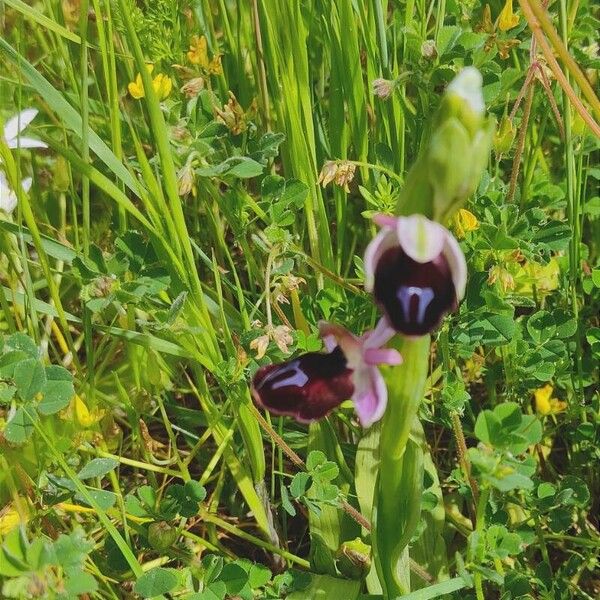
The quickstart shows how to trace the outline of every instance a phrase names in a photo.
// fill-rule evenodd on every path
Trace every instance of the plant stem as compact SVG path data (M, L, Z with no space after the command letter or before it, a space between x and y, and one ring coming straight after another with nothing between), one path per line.
M506 203L510 203L513 201L519 174L521 158L523 153L532 105L534 93L534 80L532 79L529 84L525 102L523 116L519 130L519 135L514 157L508 191L506 199Z

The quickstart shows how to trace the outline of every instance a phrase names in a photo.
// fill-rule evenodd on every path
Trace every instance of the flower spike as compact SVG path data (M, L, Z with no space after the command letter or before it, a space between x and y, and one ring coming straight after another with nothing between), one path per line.
M255 374L252 384L252 393L255 403L273 413L292 416L302 422L309 422L322 418L348 398L352 398L359 419L363 427L368 427L382 417L387 404L387 388L377 365L385 364L394 365L402 362L400 354L395 350L381 347L396 333L383 318L376 329L365 333L362 337L357 337L341 326L321 321L319 325L319 331L328 353L316 352L307 353L284 363L262 367Z
M387 215L375 215L374 220L382 229L368 246L364 256L365 288L374 294L377 301L382 307L391 327L408 336L426 335L437 327L444 315L455 310L465 293L467 270L465 259L457 241L447 229L421 215L412 215L408 217L395 217Z

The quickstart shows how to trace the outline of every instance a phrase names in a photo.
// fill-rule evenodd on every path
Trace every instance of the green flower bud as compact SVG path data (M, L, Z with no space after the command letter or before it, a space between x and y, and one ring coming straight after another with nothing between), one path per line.
M512 121L506 116L504 116L501 121L499 127L494 136L493 143L494 152L498 155L504 154L509 151L515 138L516 130Z
M407 175L405 186L398 203L398 214L421 213L434 221L445 222L459 209L467 198L474 192L488 160L494 129L493 121L485 117L485 107L482 92L482 77L475 67L466 67L449 84L434 119L432 132L422 151Z
M361 578L369 572L371 565L371 547L363 542L360 538L353 539L355 540L343 542L337 553L337 565L341 573L348 577L355 579Z
M165 521L151 523L148 528L148 540L152 548L160 552L167 550L176 540L178 536L178 532L177 529L171 526Z

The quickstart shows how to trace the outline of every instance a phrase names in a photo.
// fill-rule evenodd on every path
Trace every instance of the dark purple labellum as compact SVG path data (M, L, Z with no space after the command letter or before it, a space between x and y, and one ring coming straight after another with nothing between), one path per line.
M340 348L336 347L330 354L313 352L304 354L295 359L284 363L265 366L259 369L253 378L252 391L255 403L273 413L292 416L300 421L309 422L324 417L334 408L352 396L354 389L351 377L353 371L348 369L345 357Z
M449 265L445 256L441 254L431 262L420 263L411 259L400 246L387 249L379 259L375 272L374 296L382 306L393 327L402 334L414 336L427 334L436 328L445 314L456 309L458 303Z

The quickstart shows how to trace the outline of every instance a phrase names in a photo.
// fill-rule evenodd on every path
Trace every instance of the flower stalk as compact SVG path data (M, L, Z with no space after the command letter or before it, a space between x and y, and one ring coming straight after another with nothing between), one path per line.
M423 473L423 451L420 445L410 438L411 429L420 403L424 395L429 359L430 337L426 335L416 338L398 338L393 345L403 356L404 362L390 371L387 379L390 402L383 419L381 432L379 473L374 505L373 557L385 598L393 598L410 592L410 570L407 546L419 522Z
M387 371L388 407L383 418L380 442L380 460L373 514L373 558L385 598L390 599L409 593L411 588L408 545L419 523L422 497L424 449L410 432L418 418L418 408L424 396L430 353L430 332L437 326L445 313L455 309L463 295L466 281L466 264L456 240L439 225L448 221L475 190L488 159L495 126L485 115L480 74L474 68L466 68L450 83L435 117L432 134L406 178L406 183L397 205L397 215L414 215L380 223L382 231L367 250L365 261L368 270L368 256L377 256L373 287L376 298L403 337L391 342L403 357L403 363ZM390 278L391 272L383 277L381 267L387 263L393 251L397 254L395 272L398 278L393 296L402 301L402 290L410 290L409 299L401 310L377 293L377 273L381 279ZM399 253L396 243L418 264L414 265ZM432 311L433 301L425 307L428 298L435 298L439 305ZM449 287L445 292L439 285L443 279ZM397 239L384 229L396 230Z

